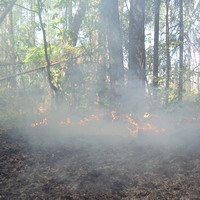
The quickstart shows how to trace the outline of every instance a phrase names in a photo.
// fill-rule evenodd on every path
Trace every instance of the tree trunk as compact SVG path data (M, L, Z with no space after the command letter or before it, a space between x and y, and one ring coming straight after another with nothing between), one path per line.
M184 40L183 35L183 0L179 0L179 75L178 92L178 101L181 102L182 102L183 90L183 68L184 70L183 61L183 44Z
M102 0L103 9L102 14L105 23L107 39L108 44L109 58L109 72L111 88L111 101L113 102L117 102L120 96L121 96L122 88L124 81L124 72L123 61L122 40L121 31L119 17L118 1L116 0Z
M83 19L85 15L86 10L88 2L88 0L80 0L79 3L79 7L75 16L74 17L73 21L70 28L70 41L69 41L72 46L76 46L78 39L78 35L81 24Z
M48 79L50 87L55 93L56 94L57 94L58 88L59 87L56 87L53 83L53 79L51 73L50 66L51 68L51 63L50 58L48 52L48 45L46 37L46 32L43 24L42 15L41 10L42 12L42 4L41 0L37 0L38 8L38 14L41 28L42 32L43 39L44 45L45 58L47 66L46 64L46 66Z
M99 25L98 38L98 67L97 71L98 75L97 80L98 88L97 95L97 103L102 104L100 105L105 105L108 103L107 100L108 98L107 93L108 89L106 84L107 68L106 64L107 56L106 58L107 53L106 42L106 27L104 22L105 20L104 11L103 5L100 10L99 21L100 27Z
M159 22L160 6L160 0L154 0L154 9L155 7L154 14L154 48L153 65L153 86L155 87L154 90L154 95L156 95L156 90L155 90L158 86L158 73L159 57L158 53L159 47Z
M11 63L15 63L16 62L15 47L14 31L13 20L13 14L11 10L7 16L8 35L9 36L8 39L9 58L9 60ZM11 77L10 84L11 88L16 88L17 86L17 84L15 76L12 79ZM9 70L14 76L16 73L15 64L14 64L12 65L11 65Z
M2 23L8 13L10 12L17 1L18 0L15 0L11 1L10 5L9 3L7 7L3 12L0 17L0 25Z
M35 30L35 26L31 26L30 35L31 44L34 46L36 45L36 39ZM36 16L36 13L35 12L31 12L30 16L31 20L31 23L34 24L36 23L36 18L35 20ZM35 4L35 0L34 0L30 2L30 9L33 10L34 10Z
M133 94L135 94L134 99L134 100L136 104L140 102L144 97L145 93L145 80L146 82L145 69L145 37L144 25L145 15L145 0L131 0L130 3L129 24L129 55L128 59L129 77L129 86L131 89Z
M169 91L170 75L171 66L170 51L170 41L169 36L170 38L169 33L169 0L166 0L166 91L165 104L168 105L169 97Z

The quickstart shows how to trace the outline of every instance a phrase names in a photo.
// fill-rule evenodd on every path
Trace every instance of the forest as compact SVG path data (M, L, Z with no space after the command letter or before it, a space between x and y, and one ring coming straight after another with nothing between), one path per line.
M9 0L0 0L0 159L0 199L72 199L97 199L102 200L117 199L121 200L142 199L152 200L157 199L198 199L200 194L199 185L200 175L200 156L199 152L200 142L199 132L200 122L200 0L194 0Z
M41 107L46 110L57 109L57 105L62 105L62 109L71 109L89 110L94 108L97 104L106 109L116 109L122 112L141 107L162 107L173 106L181 102L199 104L199 65L200 61L199 50L199 4L198 0L186 1L171 0L161 1L127 1L123 0L117 1L86 1L65 0L51 1L17 1L1 0L0 31L1 39L0 69L1 73L0 80L0 95L3 112L9 114L9 107L19 116L19 110L28 109L32 114ZM121 109L127 104L126 110ZM17 106L16 103L22 104Z

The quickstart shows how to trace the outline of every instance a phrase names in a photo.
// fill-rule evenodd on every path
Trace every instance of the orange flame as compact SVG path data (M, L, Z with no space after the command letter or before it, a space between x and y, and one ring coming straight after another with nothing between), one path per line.
M131 136L132 136L136 135L139 131L138 127L134 130L128 127L126 128L128 129Z
M45 119L42 119L42 121L33 123L32 122L31 127L35 127L43 125L47 125L48 123L48 122L47 118L43 118Z
M139 131L139 126L137 122L132 118L130 116L126 116L126 119L129 124L135 127L133 128L135 129L128 127L127 128L129 131L130 135L132 135L132 136L137 134Z
M58 124L62 126L64 125L68 125L73 123L72 122L71 118L67 117L65 121L62 121Z
M144 124L141 128L143 130L152 131L158 133L165 131L165 129L163 128L158 128L153 125L149 123Z
M78 124L82 125L86 125L87 124L91 121L95 120L99 120L99 116L98 115L94 115L94 114L88 117L89 118L85 117L84 119L79 120L79 123Z
M116 111L114 110L111 111L112 122L120 118L118 117L120 116L118 116Z
M156 133L160 133L165 131L165 129L163 128L158 128L152 124L148 123L141 124L137 123L134 119L129 116L127 117L126 118L128 123L132 126L133 126L132 128L128 127L127 128L129 131L130 135L135 135L140 132L139 131L139 130L150 131L152 131ZM149 113L145 113L144 116L146 118L147 118L151 115Z
M125 127L127 125L127 130L129 131L130 135L134 135L138 134L140 130L147 131L151 131L155 133L160 133L165 131L165 129L163 128L159 128L152 124L148 122L147 122L150 115L149 113L145 112L143 116L146 119L144 120L140 120L139 122L135 121L135 120L131 115L127 116L122 115L121 118L118 114L117 111L113 110L112 112L111 110L111 116L112 122L113 122L119 119L124 120L125 124L124 123ZM80 121L71 121L73 120L69 117L68 117L64 120L57 123L57 125L62 126L68 126L73 124L75 125L79 125L84 126L94 121L98 121L102 116L105 116L105 114L101 113L100 114L96 114L98 115L93 114L89 116L79 120ZM45 118L41 120L42 121L32 123L31 126L32 127L36 127L49 124L47 118Z

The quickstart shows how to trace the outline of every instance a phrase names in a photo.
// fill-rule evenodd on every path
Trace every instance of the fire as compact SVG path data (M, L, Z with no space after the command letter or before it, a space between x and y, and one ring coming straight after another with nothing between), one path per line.
M134 136L135 135L139 132L138 126L135 130L128 127L127 128L130 134L130 135Z
M114 110L111 111L112 122L120 118L118 117L120 116L118 116L116 111Z
M71 118L67 117L65 121L62 121L58 124L62 126L64 125L68 125L73 123L72 122Z
M145 112L143 116L145 119L142 120L142 117L137 117L137 118L141 119L136 121L131 115L123 115L119 116L118 112L114 110L112 111L111 112L111 118L112 122L114 122L119 119L121 119L123 123L122 122L122 126L126 126L124 128L128 127L127 128L128 132L129 130L130 135L135 135L139 133L141 131L148 131L156 133L161 133L165 131L165 129L163 128L159 128L149 122L150 113ZM93 114L83 118L79 120L73 120L69 117L68 116L65 120L58 122L56 122L56 125L64 127L65 126L75 125L76 126L83 126L88 125L91 123L96 122L104 116L105 118L106 114L101 113L99 114ZM31 124L31 127L36 127L49 124L48 123L48 119L47 118L43 118L41 121L35 122Z
M132 134L132 136L138 133L139 131L139 126L137 122L132 118L130 116L126 116L126 119L129 124L135 127L133 128L135 129L128 127L127 128L129 132L131 136Z
M47 118L42 119L41 121L37 122L31 124L31 127L35 127L43 125L47 125L48 123L48 122Z
M158 128L153 125L149 123L144 124L141 128L141 130L152 131L156 133L160 133L165 131L165 129L163 128Z
M130 124L135 126L136 127L140 126L137 124L139 123L136 123L134 119L129 116L125 117L127 118L127 120Z
M99 116L98 115L94 115L94 114L88 117L89 118L85 117L84 119L79 120L78 124L81 125L85 125L94 120L97 120L95 121L99 120Z
M163 128L158 128L152 124L147 122L139 123L136 122L132 117L128 116L129 117L126 117L127 122L128 122L130 126L131 124L131 128L129 127L126 128L129 130L130 135L134 135L138 134L140 130L147 131L151 131L156 133L160 133L165 131L165 129ZM147 118L151 115L150 114L146 112L143 116L145 117L143 118Z
M41 105L38 109L38 113L40 114L44 114L46 112L46 108L42 106Z

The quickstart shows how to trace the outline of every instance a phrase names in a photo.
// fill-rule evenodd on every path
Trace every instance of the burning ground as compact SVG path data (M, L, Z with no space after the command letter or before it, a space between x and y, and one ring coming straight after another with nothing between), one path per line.
M149 119L149 113L145 113L139 120L134 120L135 116L118 116L117 112L112 111L110 116L92 115L75 120L67 116L61 120L57 121L46 118L33 122L27 129L22 129L0 130L0 199L4 200L15 199L43 199L47 200L56 199L67 199L71 200L86 199L92 199L106 200L113 199L117 200L146 199L150 200L161 199L193 200L199 199L200 193L200 139L199 126L200 119L196 116L190 116L185 118L182 114L180 118L167 116L168 120L160 120L161 116L156 115Z

